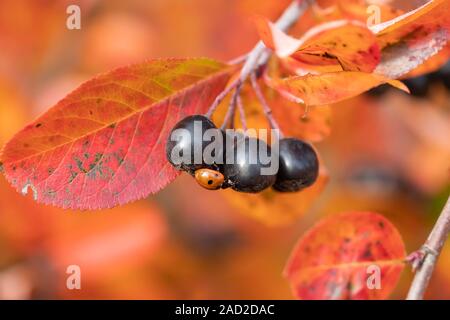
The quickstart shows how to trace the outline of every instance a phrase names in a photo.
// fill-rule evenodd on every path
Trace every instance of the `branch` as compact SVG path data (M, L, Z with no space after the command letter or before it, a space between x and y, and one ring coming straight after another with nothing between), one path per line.
M448 237L450 230L450 197L449 197L446 204L443 209L431 232L422 248L420 249L421 261L420 261L414 278L407 296L407 300L419 300L423 299L424 294L432 275L439 255L445 242Z
M265 115L268 120L270 125L272 129L277 129L279 132L279 137L282 138L283 136L279 126L272 114L272 111L266 100L258 83L256 77L255 73L252 73L250 77L251 77L251 83L253 87L255 93L263 109Z
M312 5L315 0L294 0L285 10L278 20L274 24L282 31L286 31L294 25L297 20L301 17L310 5ZM240 79L242 82L246 80L249 75L259 67L266 64L270 56L270 52L265 46L262 41L259 41L252 51L250 52L244 65L241 71Z
M239 111L240 119L242 126L243 130L247 131L247 124L246 119L245 112L241 97L238 94L237 99L237 106Z
M224 118L223 123L221 127L221 129L225 129L229 125L233 126L234 122L235 111L237 102L237 99L239 96L242 86L237 86L230 100L230 104L228 108L228 110Z
M271 54L269 50L265 46L262 41L259 41L253 49L246 55L237 58L230 62L232 64L239 63L245 61L245 62L241 70L239 78L227 87L222 93L218 95L206 114L209 119L226 95L233 89L241 86L251 73L267 63ZM293 0L291 4L287 7L275 24L281 31L286 31L295 24L296 21L300 18L310 5L316 1L314 0Z

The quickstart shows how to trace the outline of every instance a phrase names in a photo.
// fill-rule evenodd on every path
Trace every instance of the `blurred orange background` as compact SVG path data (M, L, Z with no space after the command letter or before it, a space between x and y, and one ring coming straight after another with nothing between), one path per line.
M394 223L401 233L409 252L418 249L425 240L449 193L450 125L449 92L437 84L428 97L419 99L391 90L380 98L365 95L330 107L330 136L315 145L330 176L322 194L307 209L300 205L303 195L292 195L281 200L265 199L271 205L264 216L232 204L225 193L203 190L184 174L163 191L142 201L109 210L88 212L72 212L36 204L31 198L17 193L0 177L0 298L41 299L293 299L288 283L280 274L296 241L319 217L349 210L372 210L382 213ZM84 81L101 72L150 58L206 56L226 61L241 55L251 49L258 39L250 18L252 14L260 14L275 20L291 0L156 0L106 1L94 0L66 1L35 0L23 1L3 0L0 6L0 144L5 143L21 127L51 106ZM450 299L450 243L446 244L426 298ZM81 7L81 30L66 29L66 7L75 3ZM81 267L81 290L66 289L67 267L74 264ZM392 298L403 299L413 276L407 267ZM301 210L292 221L276 225L272 223L287 210ZM421 1L395 1L403 9L414 7Z

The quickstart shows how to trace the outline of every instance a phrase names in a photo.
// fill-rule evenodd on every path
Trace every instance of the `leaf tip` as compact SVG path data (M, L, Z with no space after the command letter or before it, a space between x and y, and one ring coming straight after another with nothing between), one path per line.
M407 93L410 94L410 91L408 87L402 82L398 80L389 80L387 83L394 87Z

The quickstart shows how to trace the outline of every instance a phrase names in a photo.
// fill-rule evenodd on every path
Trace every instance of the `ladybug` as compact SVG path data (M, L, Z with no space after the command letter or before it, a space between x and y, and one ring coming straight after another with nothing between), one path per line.
M195 171L195 180L196 180L198 184L207 189L211 190L215 190L221 188L223 183L224 183L224 175L220 172L215 170L204 168L203 169L199 169Z

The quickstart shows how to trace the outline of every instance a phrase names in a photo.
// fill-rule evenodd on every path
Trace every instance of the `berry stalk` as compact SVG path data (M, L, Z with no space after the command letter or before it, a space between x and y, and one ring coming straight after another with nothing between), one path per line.
M271 55L270 51L265 46L262 41L259 41L253 49L248 54L238 57L230 62L232 64L238 64L244 62L240 72L240 76L234 81L218 95L210 107L205 116L210 119L212 115L228 93L229 93L234 89L241 86L252 73L262 66L266 65ZM310 5L314 4L316 0L293 0L291 4L287 7L275 24L281 31L286 31L295 24L296 21L300 18Z
M283 139L283 135L280 128L278 124L274 118L272 112L272 110L268 104L266 99L265 98L257 81L256 74L252 73L250 77L252 86L256 94L258 99L261 104L265 114L266 118L267 118L272 129L277 129L279 132L279 137Z
M241 97L238 94L237 99L237 107L239 111L240 120L242 125L243 130L245 130L246 131L248 127L247 128L246 115L245 117L245 112Z
M237 99L239 96L241 88L241 86L237 86L231 98L229 106L221 127L221 129L225 129L229 124L232 128L234 124L234 118L237 101Z

